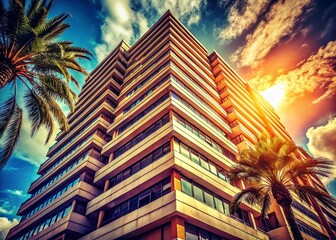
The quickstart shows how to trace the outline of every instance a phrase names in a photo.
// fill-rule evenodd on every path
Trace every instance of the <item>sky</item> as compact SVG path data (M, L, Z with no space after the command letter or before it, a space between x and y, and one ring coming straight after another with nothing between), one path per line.
M336 162L336 12L336 2L328 0L293 0L289 1L251 0L170 0L166 1L152 0L139 0L135 1L125 0L56 0L51 11L51 17L63 12L71 14L67 21L71 26L63 35L61 40L68 40L79 46L89 49L93 54L92 61L82 61L83 66L90 72L123 39L131 45L142 35L169 9L173 12L176 16L208 50L209 55L215 49L240 76L258 90L271 102L287 130L297 144L303 147L316 157L326 157ZM4 238L9 228L17 224L19 219L16 213L21 203L30 196L26 193L31 182L38 177L36 173L39 165L46 160L45 154L54 141L45 145L46 131L41 129L35 137L31 140L29 122L24 121L20 140L14 153L8 164L0 173L0 239ZM323 180L331 193L336 196L336 170L333 176ZM0 102L7 98L12 90L9 85L0 90ZM85 80L84 76L76 75L82 87ZM79 90L72 86L78 94Z

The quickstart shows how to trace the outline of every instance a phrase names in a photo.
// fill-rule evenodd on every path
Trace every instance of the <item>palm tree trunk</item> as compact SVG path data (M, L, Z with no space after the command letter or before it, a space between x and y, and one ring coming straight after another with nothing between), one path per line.
M0 89L2 88L8 83L14 79L15 75L15 69L12 68L11 64L6 63L6 61L4 61L0 60Z
M300 230L297 223L293 212L290 204L284 204L280 206L283 208L284 214L288 223L294 238L294 240L303 240L303 238Z

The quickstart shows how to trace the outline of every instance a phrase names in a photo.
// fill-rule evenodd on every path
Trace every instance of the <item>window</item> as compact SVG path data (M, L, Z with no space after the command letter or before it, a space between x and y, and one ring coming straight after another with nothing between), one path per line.
M118 206L114 208L112 214L112 218L115 219L119 217L120 213L120 206Z
M199 201L204 202L203 193L203 191L199 188L195 186L193 186L194 197Z
M200 159L197 152L196 151L192 149L191 152L191 160L197 164L200 165Z
M124 172L123 177L123 179L125 179L129 177L130 175L131 177L131 168L127 168Z
M226 215L230 215L230 212L229 203L225 201L223 201L224 211L224 212Z
M141 133L139 134L130 141L116 150L114 153L114 158L117 158L128 150L133 147L147 137L157 130L163 125L169 122L169 114L166 114L165 116L153 124ZM129 146L128 145L130 142L130 148L128 149L125 148L125 145ZM158 123L160 124L157 124Z
M223 202L219 199L215 197L214 196L215 204L215 208L219 211L223 213L224 213Z
M220 236L216 235L211 232L205 230L190 224L186 223L185 226L185 230L186 240L221 240L222 238Z
M126 202L122 204L121 203L120 210L120 215L122 216L126 214L128 212L129 208L129 202L128 201Z
M210 172L211 172L216 175L217 175L217 170L215 166L210 163L209 165L210 167Z
M182 191L183 192L190 196L192 196L192 185L187 181L183 179L181 179Z
M171 190L171 185L170 178L166 178L166 179L162 181L162 195L164 195L170 192Z
M165 82L170 78L166 77L155 85L149 90L144 94L137 99L129 106L125 108L123 112L124 114L126 113L132 109L136 106L143 100L148 96L155 90L165 83Z
M215 206L213 196L206 192L204 192L204 195L205 203L210 206L214 208L215 208Z
M153 201L161 197L161 184L156 184L158 185L153 186L151 190L151 201Z
M174 141L174 150L182 154L191 160L195 163L201 166L208 171L214 174L221 179L230 184L233 185L230 181L230 180L227 176L227 172L223 169L205 157L204 156L193 149L187 146L175 138Z
M200 157L201 166L207 170L209 171L209 165L206 158L203 156Z
M159 159L165 155L170 151L170 142L168 142L156 149L152 152L132 165L121 172L116 176L112 177L110 180L110 188L111 188L122 181L133 175L142 169L146 167L155 161Z
M139 207L141 207L149 203L150 201L150 189L147 189L147 190L139 194Z
M198 239L203 240L210 240L210 233L202 229L199 229L199 236L200 238Z
M162 154L162 149L160 148L158 149L155 151L154 150L153 156L154 161L155 160L159 158ZM152 156L148 156L151 158L152 158Z
M130 212L135 210L135 209L139 208L138 205L138 199L139 201L138 196L135 197L130 200L130 205L129 210Z
M140 163L138 163L132 166L132 174L134 174L140 170Z
M186 224L185 226L186 236L186 240L199 240L198 235L198 231L197 227L194 226L189 224Z
M181 154L188 158L190 157L189 154L189 150L187 146L181 143L180 147L181 149Z
M153 201L170 192L170 176L162 181L145 190L141 192L137 195L125 201L111 209L106 212L106 218L107 218L104 222L104 224L111 222L120 217L141 207Z

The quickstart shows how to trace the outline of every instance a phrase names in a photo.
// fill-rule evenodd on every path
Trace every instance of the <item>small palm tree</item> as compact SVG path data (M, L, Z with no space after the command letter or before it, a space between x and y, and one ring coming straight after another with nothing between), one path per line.
M238 163L231 170L231 178L234 180L242 180L248 183L248 188L236 195L230 205L231 211L235 212L239 204L243 200L250 204L256 204L261 206L261 216L265 218L270 207L272 196L282 208L295 240L303 239L291 207L293 199L292 192L296 193L303 201L309 202L309 197L314 197L327 206L334 210L336 209L336 200L326 192L304 184L312 180L320 181L317 176L328 176L332 167L332 162L325 159L318 159L310 158L302 159L298 153L298 147L292 142L283 140L278 137L271 137L263 134L258 140L254 148L249 148L242 151Z
M77 60L88 59L91 54L88 50L74 46L71 42L57 40L69 26L65 21L69 14L61 14L48 20L48 14L52 5L53 1L39 0L30 0L28 5L25 0L9 0L7 4L0 0L0 89L9 84L13 84L12 93L8 92L9 99L0 104L0 138L6 136L0 151L0 169L4 167L12 153L19 138L23 114L17 99L17 92L22 90L22 86L27 89L24 95L23 102L32 125L31 132L32 137L42 125L48 130L47 143L50 138L54 128L54 120L58 123L62 130L68 130L67 118L58 103L63 102L73 111L77 96L68 86L68 82L73 82L79 87L77 80L72 75L71 71L87 74Z

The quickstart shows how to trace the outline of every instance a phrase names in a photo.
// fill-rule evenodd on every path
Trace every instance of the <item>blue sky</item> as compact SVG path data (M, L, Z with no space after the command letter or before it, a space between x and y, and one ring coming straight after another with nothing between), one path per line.
M169 8L209 51L217 50L238 73L260 91L273 87L282 89L284 94L275 108L293 139L316 156L326 157L336 161L336 121L335 117L336 87L335 61L336 57L336 3L332 1L312 0L280 1L261 0L257 2L250 0L231 1L227 0L209 1L203 0L173 0L169 1L149 0L130 1L126 0L56 0L50 14L54 16L61 12L68 12L72 15L66 21L72 26L63 34L62 39L72 41L77 45L89 49L94 55L92 61L82 61L83 66L90 71L123 39L131 45L158 20ZM0 232L17 223L16 211L24 200L30 196L26 193L31 182L38 176L36 172L39 165L46 159L45 154L54 141L44 145L46 131L42 130L31 140L29 133L29 122L24 122L20 141L14 154L7 165L0 173L0 227ZM325 181L329 190L336 196L336 172L330 179ZM11 88L8 86L0 90L0 102L11 94ZM82 87L85 77L76 75ZM78 89L72 88L78 93Z

